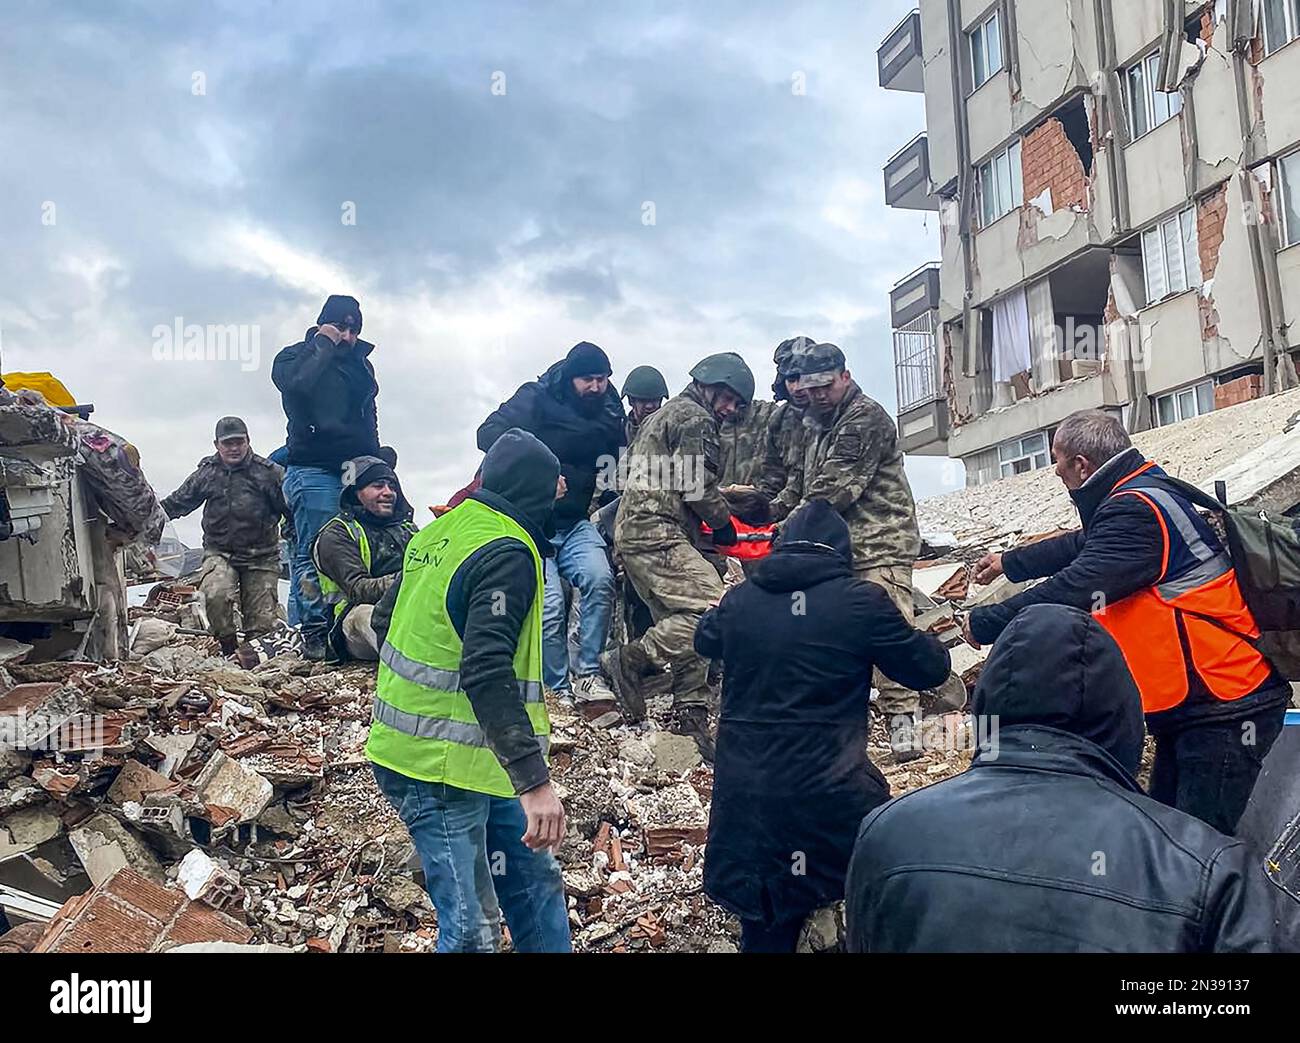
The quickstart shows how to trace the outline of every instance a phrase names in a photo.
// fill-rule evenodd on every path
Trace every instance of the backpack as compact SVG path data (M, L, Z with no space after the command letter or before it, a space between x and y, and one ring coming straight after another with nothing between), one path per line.
M1167 478L1169 485L1192 503L1210 512L1220 523L1243 596L1263 634L1251 642L1271 660L1281 674L1291 680L1300 680L1300 520L1258 508L1236 508L1227 506L1225 483L1216 483L1217 500L1191 484L1175 478Z

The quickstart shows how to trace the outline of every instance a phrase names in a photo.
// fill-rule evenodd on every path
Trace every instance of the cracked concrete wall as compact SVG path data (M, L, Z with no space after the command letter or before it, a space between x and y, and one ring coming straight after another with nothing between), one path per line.
M946 322L962 315L964 294L964 268L960 230L960 208L956 199L942 199L940 203L940 243L941 251L939 321Z
M1242 160L1242 139L1237 107L1237 89L1231 53L1230 27L1224 18L1214 25L1214 34L1193 80L1192 92L1197 148L1196 186L1198 191L1204 191L1232 176Z
M1206 363L1210 373L1245 361L1262 357L1262 332L1250 244L1252 230L1244 204L1241 178L1233 177L1226 185L1227 213L1214 278L1204 286L1202 292L1211 301L1218 317L1218 336L1206 341Z
M1206 376L1206 352L1201 333L1201 320L1198 291L1191 290L1140 311L1139 322L1142 348L1141 358L1146 367L1147 392L1154 395L1186 384Z
M1282 251L1278 254L1279 276L1282 297L1288 310L1287 318L1292 322L1288 331L1289 346L1300 349L1300 307L1300 243Z
M1125 63L1138 56L1142 51L1156 45L1164 27L1164 0L1109 0L1111 6L1115 40L1115 55L1118 62Z
M1175 116L1125 147L1131 224L1134 231L1143 229L1172 210L1188 203L1181 120Z
M989 154L1005 145L1015 129L1011 102L1009 73L1005 68L992 77L966 99L971 159L976 165L988 158Z
M925 107L931 181L938 186L944 185L958 176L957 135L952 93L952 74L949 50L949 30L946 0L922 0L920 7Z
M1263 139L1262 148L1264 153L1279 153L1300 142L1300 43L1293 42L1260 61L1253 71L1255 86L1252 110L1256 119L1263 119Z

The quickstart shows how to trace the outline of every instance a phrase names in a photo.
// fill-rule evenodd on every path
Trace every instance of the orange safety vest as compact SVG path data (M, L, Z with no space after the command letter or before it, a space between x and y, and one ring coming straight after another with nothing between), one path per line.
M1215 533L1191 505L1161 481L1165 473L1151 461L1116 482L1107 496L1134 496L1151 508L1159 523L1163 540L1162 572L1156 583L1115 603L1102 606L1092 614L1117 642L1141 693L1144 711L1150 714L1175 707L1184 701L1189 691L1189 671L1183 648L1189 650L1193 666L1212 696L1228 702L1252 693L1272 675L1271 663L1250 643L1261 634L1242 594L1229 555Z

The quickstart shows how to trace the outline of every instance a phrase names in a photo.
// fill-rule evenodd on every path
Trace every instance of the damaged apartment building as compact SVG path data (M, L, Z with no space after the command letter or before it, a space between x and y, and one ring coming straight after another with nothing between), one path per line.
M937 212L942 258L901 279L891 294L900 438L905 452L962 459L969 485L1049 465L1053 427L1083 407L1114 411L1132 432L1167 425L1296 384L1293 355L1300 346L1300 7L1300 0L922 0L878 48L880 83L884 88L924 93L927 129L892 157L883 171L888 205Z

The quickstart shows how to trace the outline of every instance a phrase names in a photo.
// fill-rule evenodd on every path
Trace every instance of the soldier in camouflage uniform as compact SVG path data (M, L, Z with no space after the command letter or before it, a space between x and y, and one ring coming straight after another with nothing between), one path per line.
M621 392L628 404L628 414L625 427L626 445L630 447L645 420L660 409L669 393L665 379L655 367L643 365L630 370Z
M720 425L720 468L719 485L723 488L734 486L757 487L762 470L768 425L777 402L754 400L748 406Z
M798 372L798 388L810 396L805 420L809 428L802 475L802 499L825 499L847 521L853 542L855 576L882 585L907 620L914 619L912 569L921 545L914 504L893 419L878 403L864 394L848 372L842 351L833 344L821 343L797 353L792 365ZM889 722L892 748L898 760L909 760L921 754L917 744L919 693L905 689L876 671L874 682L879 694L877 706Z
M713 530L713 544L725 546L737 541L729 505L719 490L719 424L753 396L754 379L744 360L732 352L706 357L690 371L694 382L646 421L629 456L628 480L615 523L615 544L627 577L650 609L654 623L640 639L607 651L601 660L625 716L634 720L645 716L644 679L670 668L674 708L673 730L694 738L703 756L711 762L714 750L707 719L707 663L694 650L694 631L701 616L721 599L724 589L720 577L699 551L701 520Z
M246 640L274 630L279 620L277 583L280 577L279 531L282 518L293 524L282 490L284 469L252 452L245 423L239 417L225 417L217 422L214 445L218 452L201 460L197 468L161 505L169 518L183 517L203 505L202 523L204 556L199 579L212 634L218 639L223 655L233 655L238 647L235 610L239 606Z
M792 367L795 353L811 347L814 342L809 337L799 336L781 342L774 353L777 375L773 388L777 403L770 417L765 441L763 461L758 483L759 490L773 502L773 520L782 520L802 499L803 458L807 440L804 419L808 404L808 391L798 389L798 375Z

